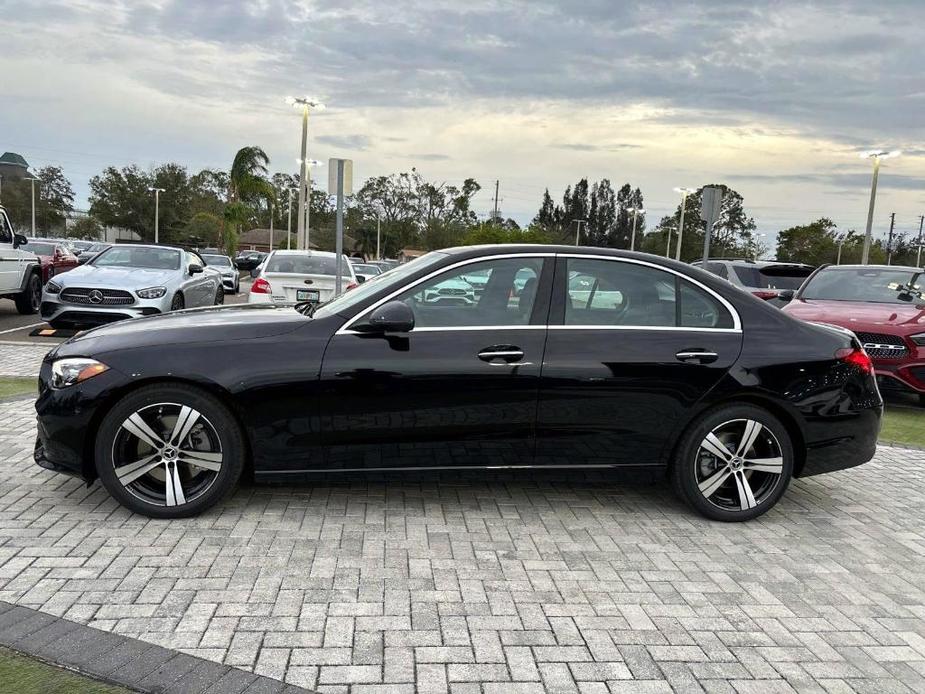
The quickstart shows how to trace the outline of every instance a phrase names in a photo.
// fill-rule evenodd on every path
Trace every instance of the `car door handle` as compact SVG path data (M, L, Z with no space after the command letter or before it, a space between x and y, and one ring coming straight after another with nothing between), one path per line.
M718 358L718 354L712 351L700 349L686 349L676 353L676 358L682 362L695 362L705 364L715 362Z
M481 350L478 354L478 358L486 362L491 363L500 364L517 362L524 358L524 351L519 347L507 345L494 345L496 346L487 347Z

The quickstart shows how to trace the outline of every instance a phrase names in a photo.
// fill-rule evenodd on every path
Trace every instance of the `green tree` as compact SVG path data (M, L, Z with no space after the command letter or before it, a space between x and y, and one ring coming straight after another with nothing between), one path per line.
M800 262L816 265L835 262L837 255L837 248L840 238L836 231L836 224L828 218L820 218L808 224L791 227L780 232L777 241L776 258L781 261Z
M228 176L227 203L224 210L225 227L223 231L223 244L228 253L237 248L237 238L240 233L241 227L255 218L263 201L276 199L275 191L272 184L267 179L269 158L259 146L246 146L236 152Z
M185 232L189 241L195 245L210 247L218 247L222 241L223 218L209 212L196 212L186 224Z
M66 229L65 236L67 238L87 240L102 240L104 229L101 223L93 216L87 215L77 219Z
M46 166L35 171L35 196L36 230L38 234L46 234L56 230L64 230L66 215L73 210L74 192L69 181L64 175L62 169L56 166ZM3 179L3 203L15 228L21 233L30 233L32 213L32 182L24 178Z

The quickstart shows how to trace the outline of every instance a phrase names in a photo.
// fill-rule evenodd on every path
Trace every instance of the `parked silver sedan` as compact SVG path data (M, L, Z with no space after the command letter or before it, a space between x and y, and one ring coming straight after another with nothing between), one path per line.
M227 293L238 294L240 287L240 280L239 271L229 256L216 253L212 253L202 252L202 257L205 262L207 267L213 268L221 273L224 288Z
M224 303L224 293L221 273L206 266L200 255L180 248L156 245L114 245L97 255L87 263L49 281L42 290L41 317L55 327L83 327L99 325L133 317L154 315L184 308L208 306Z

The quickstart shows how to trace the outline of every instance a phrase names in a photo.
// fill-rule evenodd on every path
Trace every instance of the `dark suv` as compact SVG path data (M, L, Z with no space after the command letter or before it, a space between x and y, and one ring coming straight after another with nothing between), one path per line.
M780 291L799 289L807 277L815 270L815 266L799 263L772 261L759 261L737 258L710 258L704 267L703 261L695 261L692 265L701 267L746 291L779 307L788 303L779 298Z

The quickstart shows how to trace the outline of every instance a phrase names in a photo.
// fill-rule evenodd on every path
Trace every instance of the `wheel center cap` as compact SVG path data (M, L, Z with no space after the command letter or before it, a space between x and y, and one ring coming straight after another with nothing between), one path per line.
M737 471L743 469L744 460L739 457L733 457L730 462L730 467L733 471Z
M169 461L174 460L178 457L178 452L175 448L167 447L162 450L162 455L163 459Z

